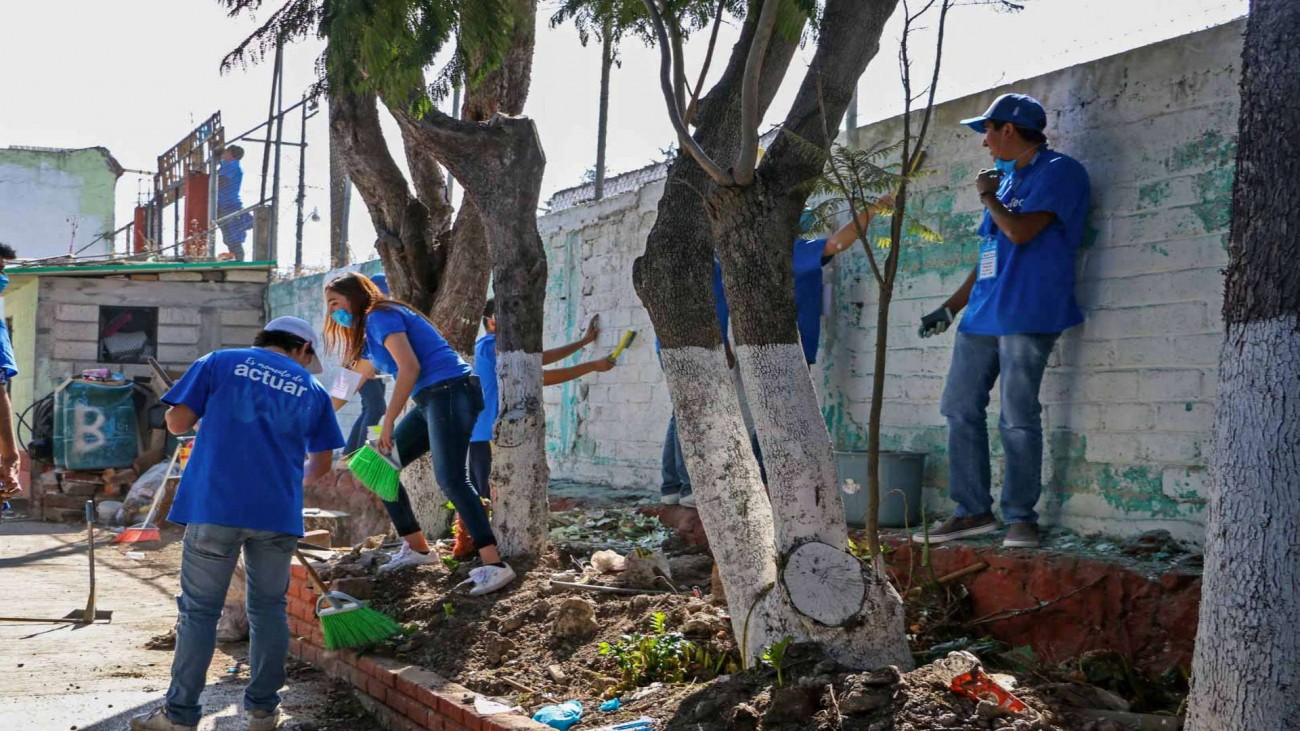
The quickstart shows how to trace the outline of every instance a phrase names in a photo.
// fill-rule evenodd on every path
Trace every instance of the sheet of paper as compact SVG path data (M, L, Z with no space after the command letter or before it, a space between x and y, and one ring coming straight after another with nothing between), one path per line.
M333 398L337 398L343 400L348 400L356 392L360 385L362 377L361 373L344 368L340 368L337 372L330 389L330 394Z

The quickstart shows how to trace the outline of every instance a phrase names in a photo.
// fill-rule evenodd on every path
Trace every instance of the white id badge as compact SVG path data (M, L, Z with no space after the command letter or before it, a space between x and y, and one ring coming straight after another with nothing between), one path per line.
M981 242L980 249L978 279L982 280L994 278L997 273L997 241L995 237L987 237Z

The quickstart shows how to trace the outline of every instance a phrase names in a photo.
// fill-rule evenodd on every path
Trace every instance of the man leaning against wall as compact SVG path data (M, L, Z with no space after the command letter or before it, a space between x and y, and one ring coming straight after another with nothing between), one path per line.
M940 409L948 423L949 493L956 506L952 517L912 541L937 543L993 532L1000 528L992 508L990 460L986 411L995 382L1001 390L999 428L1006 460L1000 503L1002 518L1009 526L1003 545L1009 547L1039 546L1038 516L1034 508L1041 494L1042 430L1039 391L1049 356L1061 332L1084 321L1075 297L1075 255L1081 243L1090 200L1089 177L1081 163L1050 148L1045 137L1046 113L1038 100L1022 94L1006 94L995 100L984 115L960 122L983 135L983 142L994 162L994 169L980 171L974 185L985 212L978 231L981 240L978 263L963 285L938 309L922 318L919 335L927 337L944 333L963 309Z

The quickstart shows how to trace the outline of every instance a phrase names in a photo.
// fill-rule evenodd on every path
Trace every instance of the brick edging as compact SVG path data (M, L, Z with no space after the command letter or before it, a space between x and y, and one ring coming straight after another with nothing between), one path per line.
M290 635L289 653L334 677L348 682L370 702L365 704L388 728L398 731L549 731L549 727L519 715L502 714L485 717L474 712L473 692L428 670L389 658L358 655L351 651L332 651L324 649L323 636L314 612L318 594L309 587L303 567L294 564L287 598Z

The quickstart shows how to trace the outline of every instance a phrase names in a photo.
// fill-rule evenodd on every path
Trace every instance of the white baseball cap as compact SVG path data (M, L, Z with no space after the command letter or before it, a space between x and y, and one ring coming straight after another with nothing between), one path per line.
M314 354L307 367L308 371L313 374L320 374L323 370L319 357L321 346L319 337L308 322L300 318L289 316L284 316L273 319L264 326L263 330L269 332L275 331L284 332L302 339L311 345Z

